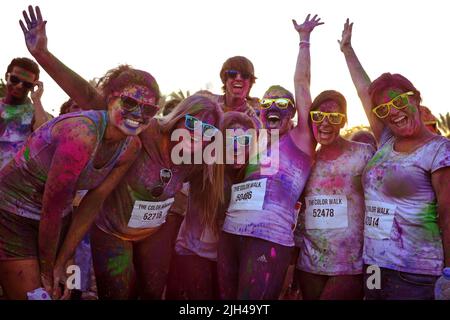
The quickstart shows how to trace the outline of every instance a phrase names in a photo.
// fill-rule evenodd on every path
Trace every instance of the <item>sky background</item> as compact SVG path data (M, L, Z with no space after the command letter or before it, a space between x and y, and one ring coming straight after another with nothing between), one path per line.
M224 61L231 56L244 55L254 63L257 80L251 91L252 96L260 97L270 85L279 84L292 91L299 39L291 20L302 23L308 13L319 14L325 24L316 28L311 37L312 72L311 91L313 98L323 90L332 89L340 91L348 100L349 126L368 123L366 119L338 45L345 19L350 18L354 23L352 44L369 76L374 79L384 72L400 73L409 78L422 94L423 104L429 107L435 115L450 111L445 94L449 92L450 58L450 21L448 15L450 4L440 0L379 0L375 1L351 0L225 0L151 0L93 0L65 1L43 0L36 2L16 0L2 2L0 13L2 32L0 55L0 67L5 70L11 59L20 56L29 56L18 21L29 4L39 5L47 23L48 47L63 62L86 79L102 76L109 69L125 63L149 72L156 77L163 95L180 89L193 91L208 89L216 93L221 93L220 69ZM41 79L44 83L43 106L49 112L57 116L61 104L67 99L66 95L46 73L42 72ZM0 77L4 79L3 70Z

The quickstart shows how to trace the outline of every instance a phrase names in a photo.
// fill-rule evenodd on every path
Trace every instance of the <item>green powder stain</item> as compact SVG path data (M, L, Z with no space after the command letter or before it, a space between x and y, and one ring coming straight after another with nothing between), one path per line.
M387 150L387 148L385 147L381 149L372 157L372 159L367 163L367 167L373 167L385 154Z
M408 104L408 110L413 113L416 113L417 111L417 109L414 105Z
M428 232L430 235L434 237L439 235L439 227L437 223L437 207L436 203L432 202L433 203L427 203L427 204L422 213L422 222L425 228Z
M390 90L388 93L388 96L392 99L393 99L402 93L394 90Z
M108 266L107 266L109 273L113 276L117 276L124 273L129 267L131 260L131 254L129 253L123 253L122 255L116 256L113 257L108 259Z
M27 147L24 152L23 154L26 161L28 162L30 159L30 151L29 147Z
M15 118L19 110L16 106L13 106L7 105L4 110L5 112L4 118L5 120L9 120Z
M245 176L246 178L253 174L254 173L259 171L260 169L260 163L259 155L255 156L257 157L253 157L249 160L249 164L246 167L245 172Z

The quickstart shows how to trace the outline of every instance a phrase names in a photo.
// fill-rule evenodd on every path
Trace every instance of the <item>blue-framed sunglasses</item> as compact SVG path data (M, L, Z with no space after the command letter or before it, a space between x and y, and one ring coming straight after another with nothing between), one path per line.
M196 126L199 126L201 123L202 129L202 134L206 137L212 138L218 131L218 129L214 126L204 122L188 114L186 115L185 116L185 127L190 130L194 131Z

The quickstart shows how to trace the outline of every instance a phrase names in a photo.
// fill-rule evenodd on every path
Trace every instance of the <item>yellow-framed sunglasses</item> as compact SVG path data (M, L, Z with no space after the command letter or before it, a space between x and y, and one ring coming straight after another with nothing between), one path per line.
M378 118L382 119L388 116L390 112L391 108L391 106L399 110L403 109L408 106L409 102L409 100L408 96L410 96L414 95L414 92L410 91L409 92L403 93L394 98L390 101L386 103L381 104L373 108L372 111Z
M290 99L286 98L278 98L272 99L266 98L260 100L260 105L262 109L266 109L270 108L273 103L280 109L287 109L289 105L292 105L293 107L293 103Z
M319 111L310 111L311 120L315 123L319 123L323 122L326 117L328 118L328 122L332 124L339 125L343 122L346 116L342 113L336 112L331 112L331 113Z

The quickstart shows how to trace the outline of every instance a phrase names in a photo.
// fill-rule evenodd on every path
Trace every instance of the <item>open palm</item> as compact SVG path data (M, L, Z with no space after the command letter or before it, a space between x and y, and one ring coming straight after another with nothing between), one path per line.
M24 34L26 44L28 49L32 55L47 50L47 39L45 27L47 21L43 21L40 9L37 5L34 11L33 6L28 6L28 14L24 9L23 13L24 21L20 20L19 22L21 27Z
M296 30L300 34L310 34L313 30L316 27L320 25L324 24L324 22L320 22L321 18L318 18L315 14L311 20L310 18L311 14L308 14L305 20L302 24L297 24L296 20L293 20L293 23Z

